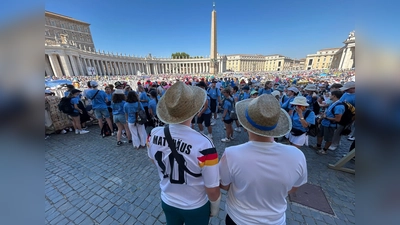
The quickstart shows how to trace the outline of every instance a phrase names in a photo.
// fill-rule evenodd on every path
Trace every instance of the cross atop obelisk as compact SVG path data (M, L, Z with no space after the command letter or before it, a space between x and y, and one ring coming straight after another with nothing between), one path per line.
M215 2L213 2L213 8L211 22L211 42L210 61L210 73L213 74L217 74L218 72L217 52L217 34L216 17Z

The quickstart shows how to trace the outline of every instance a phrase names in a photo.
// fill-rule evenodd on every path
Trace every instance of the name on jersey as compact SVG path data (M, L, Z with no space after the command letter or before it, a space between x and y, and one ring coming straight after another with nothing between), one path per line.
M179 151L183 153L190 154L192 147L192 145L186 143L179 139L178 140L174 139L172 140L174 141L177 151ZM164 137L154 135L153 138L153 144L159 145L162 146L167 146L168 144L166 138Z

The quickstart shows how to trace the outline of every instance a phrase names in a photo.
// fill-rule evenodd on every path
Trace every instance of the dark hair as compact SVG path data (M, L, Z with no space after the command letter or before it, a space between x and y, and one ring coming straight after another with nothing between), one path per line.
M263 86L265 87L271 83L273 82L271 81L266 81L265 85Z
M129 91L127 97L126 102L130 103L134 103L139 101L137 93L134 91Z
M72 85L69 84L66 86L69 91L73 89L74 89L76 88Z
M91 88L91 83L90 85L91 81L88 81L87 84L88 88Z
M336 84L332 84L330 88L333 88L338 89L342 87L343 87L343 85L338 83L334 83Z
M331 94L332 95L336 96L339 100L342 96L343 94L343 92L339 90L334 90L336 91L332 91Z
M150 92L151 97L153 97L155 99L157 104L158 104L157 92L153 90L153 91Z
M126 99L125 94L113 94L112 97L112 102L115 103L119 103L125 100Z
M236 86L234 86L233 89L234 90L237 92L238 91L238 87Z

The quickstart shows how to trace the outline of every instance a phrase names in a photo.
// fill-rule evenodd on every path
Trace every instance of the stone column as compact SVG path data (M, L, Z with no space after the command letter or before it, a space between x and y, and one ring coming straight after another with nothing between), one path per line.
M84 69L83 67L84 74L82 75L88 75L87 70L88 64L87 66L86 58L82 58L84 65Z
M45 54L45 70L47 75L51 77L54 76L54 75L51 64L50 63L49 59L49 55Z
M72 77L74 75L72 69L67 55L60 55L60 58L61 64L64 70L66 76L68 77Z
M343 50L339 66L339 69L343 69L344 63L348 49L349 48L347 48Z
M217 58L217 31L216 16L216 11L215 8L212 12L211 27L211 42L210 59L212 60L216 60ZM216 74L218 69L213 62L211 66L210 64L210 73L212 74ZM207 63L207 69L208 67L209 63L208 65Z
M72 66L73 75L76 76L78 76L79 72L76 66L75 59L74 61L74 56L72 55L66 55L68 56L68 60L69 60Z
M94 68L95 74L95 75L99 75L99 73L95 63L95 60L93 59L91 59L92 67Z
M79 66L80 75L85 75L83 68L82 62L81 59L82 61L81 57L77 57L78 66Z

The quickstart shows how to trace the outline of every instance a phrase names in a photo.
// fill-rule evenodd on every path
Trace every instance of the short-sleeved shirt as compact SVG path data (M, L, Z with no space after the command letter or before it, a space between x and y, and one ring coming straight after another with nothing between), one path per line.
M147 102L141 102L141 103L143 107L148 107L148 103L149 99L146 93L147 92L140 92L139 99L142 100L147 100Z
M307 128L304 128L301 123L300 118L297 112L294 112L292 116L292 127L300 130L304 132L308 131L307 130ZM303 116L302 116L310 126L312 123L314 126L315 122L315 113L309 109L307 109L311 111L310 112L308 116L306 117L305 118L305 114L307 110L303 111Z
M173 156L164 135L164 127L157 127L152 130L148 140L148 155L155 163L160 180L161 196L162 201L171 206L181 209L189 210L198 208L206 204L208 200L205 188L219 187L219 180L218 155L213 142L204 135L194 130L187 126L178 124L169 125L172 138L176 141L176 146L178 150L178 154L182 155L188 170L196 174L200 174L203 176L195 177L186 172L175 162L172 166L170 163Z
M208 94L210 95L211 99L218 99L219 96L220 98L221 93L219 89L217 88L209 88L207 91Z
M207 108L204 112L203 114L207 114L211 113L211 108L210 110L211 104L211 99L209 95L207 93L207 98L208 104Z
M231 119L230 114L230 113L232 110L234 101L233 98L229 97L223 101L223 107L222 105L223 110L228 110L228 111L223 119L226 120L227 120Z
M347 93L347 92L343 94L339 101L344 102L345 102L349 103L355 107L355 94Z
M93 109L107 109L106 100L107 99L108 99L107 95L104 91L100 90L92 89L93 90L88 90L86 94L87 98L92 99L94 95L95 96L93 100L90 101L92 101L92 105ZM99 91L97 95L96 94L97 91Z
M111 106L113 115L125 114L124 109L125 101L124 101L117 103L111 102Z
M283 144L274 142L262 142L250 141L243 144L226 148L220 162L219 168L221 179L221 184L225 186L230 184L225 207L227 214L234 220L236 224L285 224L287 204L286 200L287 194L293 187L299 187L307 182L307 167L305 157L301 150L293 146Z
M151 99L149 102L149 106L148 106L150 110L151 108L153 115L157 115L156 114L157 103L155 99Z
M258 92L259 96L260 96L264 94L271 94L272 93L272 89L265 90L267 89L263 88Z
M77 112L75 113L79 112L76 108L75 110L74 104L78 105L80 100L80 99L78 96L76 97L71 98L70 102L71 102L72 107L74 108L74 112Z
M331 104L325 112L326 113L326 117L330 118L334 118L336 114L337 115L342 114L345 112L345 107L341 104L338 105L338 103L342 103L339 100ZM336 127L337 125L337 123L334 123L334 122L324 118L321 123L322 126L329 127ZM332 110L334 107L334 114L332 114Z
M286 111L293 110L294 110L294 105L290 104L294 99L295 97L293 96L291 97L287 97L286 101L282 104L282 108L286 110Z
M243 95L243 100L250 98L250 94L246 92L244 92Z
M139 107L144 110L142 104L139 104L139 102L130 103L126 102L124 105L124 111L127 115L128 113L128 123L135 123L136 121L136 112L138 112L139 108Z

